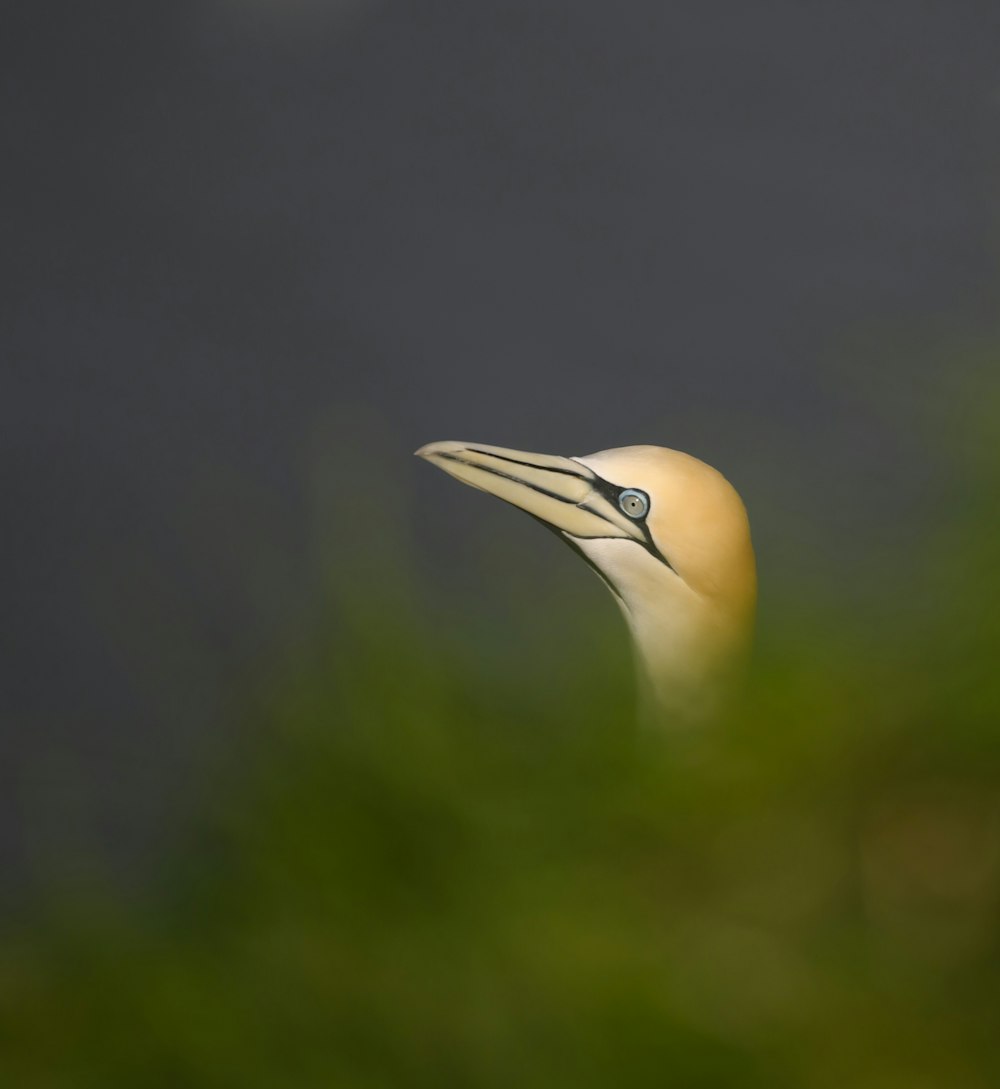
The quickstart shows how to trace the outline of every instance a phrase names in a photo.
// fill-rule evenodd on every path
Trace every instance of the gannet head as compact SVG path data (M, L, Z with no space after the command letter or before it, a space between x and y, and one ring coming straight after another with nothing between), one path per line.
M428 444L415 452L460 480L523 509L561 536L601 577L617 599L631 630L646 691L661 714L688 719L710 716L716 711L748 645L756 599L755 562L746 510L736 491L718 471L688 454L655 446L625 447L574 458L526 453L482 444L448 441Z

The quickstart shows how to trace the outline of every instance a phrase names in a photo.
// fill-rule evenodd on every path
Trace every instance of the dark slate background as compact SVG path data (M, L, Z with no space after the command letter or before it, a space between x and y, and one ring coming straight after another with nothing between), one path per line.
M789 525L842 558L934 516L936 466L891 388L934 390L953 344L990 328L996 301L995 172L1000 93L997 4L866 0L865 4L593 2L423 3L228 0L119 3L19 7L6 18L0 114L4 132L0 401L3 615L0 667L4 864L38 863L46 844L66 842L81 814L97 815L97 837L126 866L155 847L248 668L305 625L329 543L351 520L349 493L327 479L381 480L420 549L460 561L500 512L439 479L408 456L422 441L452 437L572 454L643 440L685 448L725 468L751 502L763 570L785 562L825 572L822 548L789 544ZM496 532L530 535L536 527L503 516ZM538 564L566 562L546 540Z

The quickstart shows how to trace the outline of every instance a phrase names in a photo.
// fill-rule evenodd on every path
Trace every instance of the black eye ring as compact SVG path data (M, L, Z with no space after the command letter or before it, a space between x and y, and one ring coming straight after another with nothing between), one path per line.
M629 517L635 520L640 520L645 517L648 512L650 504L648 495L642 491L635 489L625 489L619 494L618 502L620 509Z

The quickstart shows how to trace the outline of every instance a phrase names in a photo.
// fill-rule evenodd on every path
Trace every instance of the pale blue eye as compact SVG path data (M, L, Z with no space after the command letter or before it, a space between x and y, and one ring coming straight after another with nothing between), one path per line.
M619 498L619 505L622 511L632 519L641 519L646 515L649 509L649 498L644 492L634 489L626 489L621 492Z

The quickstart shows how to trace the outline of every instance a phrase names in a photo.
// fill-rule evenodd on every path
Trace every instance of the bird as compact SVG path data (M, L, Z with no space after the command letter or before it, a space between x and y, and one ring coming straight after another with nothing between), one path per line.
M665 447L641 445L609 449L578 458L537 454L492 445L440 440L423 446L414 453L460 481L490 494L528 513L565 541L601 578L619 605L631 634L638 669L642 718L662 722L698 723L718 717L726 708L743 672L751 640L757 597L756 563L746 508L735 488L720 472L694 456Z

